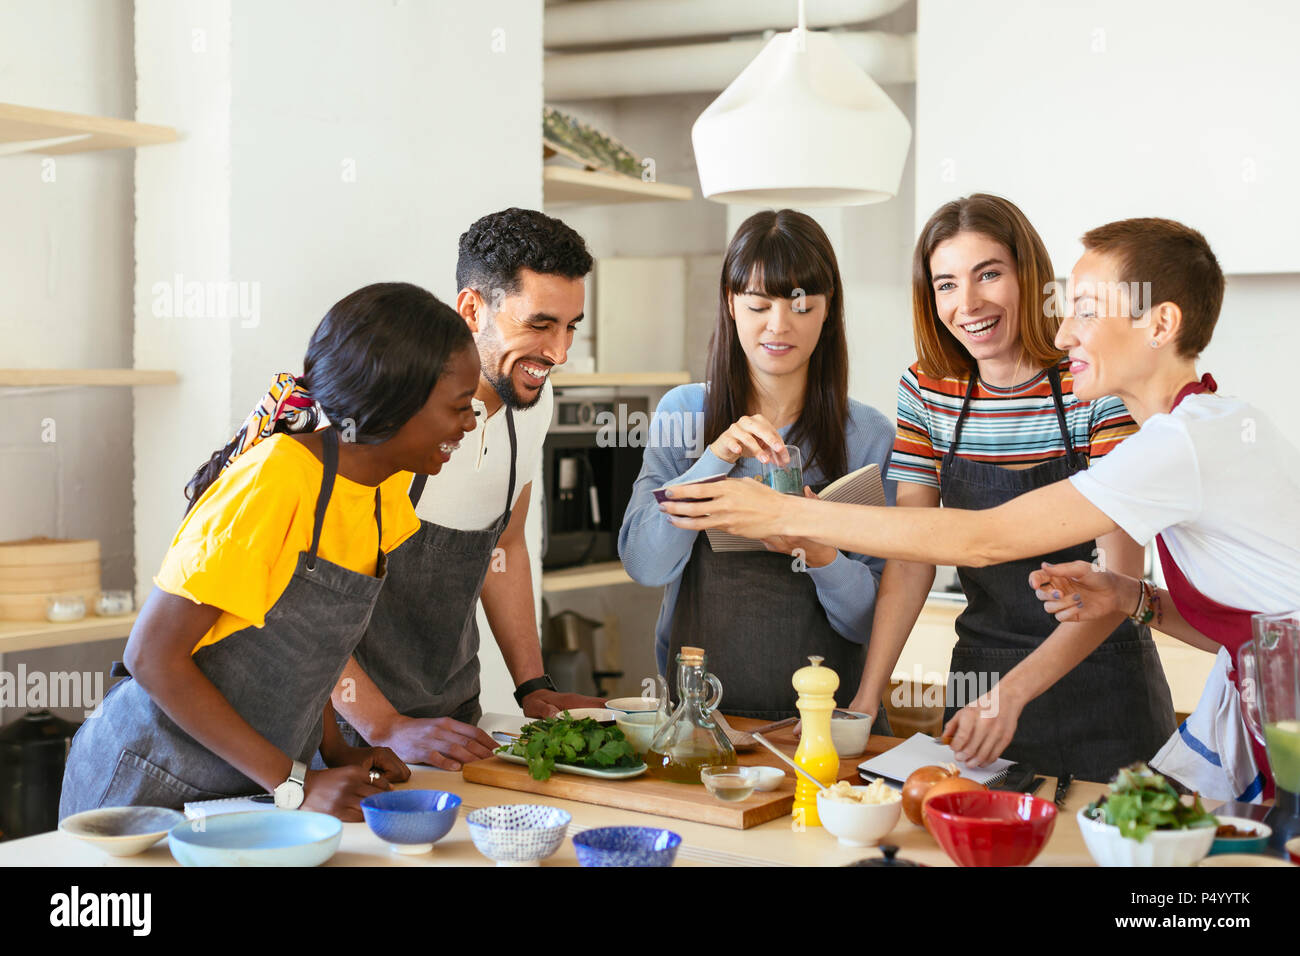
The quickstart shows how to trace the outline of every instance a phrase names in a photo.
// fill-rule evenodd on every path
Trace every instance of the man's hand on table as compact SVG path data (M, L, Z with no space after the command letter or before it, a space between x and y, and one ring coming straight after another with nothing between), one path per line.
M522 710L527 718L539 719L553 716L565 710L588 708L604 708L606 700L599 698L540 689L529 694L523 698Z
M958 711L943 729L942 736L945 740L951 738L950 744L958 761L973 767L985 766L1001 755L1013 738L1023 706L1011 695L1001 695L999 683L975 701Z
M425 764L440 769L455 771L460 770L463 764L490 757L497 746L490 736L476 726L460 722L448 717L436 718L418 718L398 717L383 736L382 743L407 763Z

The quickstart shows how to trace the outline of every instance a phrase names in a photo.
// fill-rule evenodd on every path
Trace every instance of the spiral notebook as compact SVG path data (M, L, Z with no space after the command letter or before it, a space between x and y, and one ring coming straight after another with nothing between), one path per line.
M886 506L886 501L879 466L873 462L844 476L823 489L817 496L823 500L849 504L876 506ZM759 541L714 529L709 529L705 532L711 549L716 553L758 551L766 551L765 546Z
M912 772L922 767L951 763L956 764L963 776L983 785L996 785L1004 780L1013 761L1000 758L983 767L969 767L957 760L951 747L928 735L918 732L899 745L858 765L859 774L864 780L883 779L889 784L900 788Z

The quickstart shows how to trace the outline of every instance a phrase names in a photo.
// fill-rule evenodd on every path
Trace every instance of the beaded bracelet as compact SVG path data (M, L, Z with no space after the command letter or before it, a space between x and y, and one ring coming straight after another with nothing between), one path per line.
M1138 606L1130 617L1134 624L1140 627L1149 624L1154 618L1159 624L1160 616L1159 599L1158 592L1153 583L1146 580L1140 581L1141 594Z

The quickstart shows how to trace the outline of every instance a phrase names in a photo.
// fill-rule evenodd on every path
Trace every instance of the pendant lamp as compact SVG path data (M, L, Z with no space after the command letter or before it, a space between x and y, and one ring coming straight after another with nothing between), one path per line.
M796 207L859 205L885 201L897 194L911 136L910 122L887 94L841 49L830 33L806 30L803 0L799 0L797 28L774 36L744 70L697 119L691 133L702 190L707 198L724 203Z

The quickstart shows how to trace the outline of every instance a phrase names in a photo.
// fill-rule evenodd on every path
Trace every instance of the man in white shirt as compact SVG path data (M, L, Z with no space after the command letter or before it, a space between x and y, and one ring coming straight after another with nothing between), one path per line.
M515 697L528 717L546 717L568 708L602 705L599 699L559 693L543 669L524 526L536 470L552 415L551 369L564 363L584 306L584 278L593 264L582 238L562 222L536 211L512 208L483 217L459 238L456 308L474 334L481 363L480 383L471 401L479 426L459 444L443 448L450 457L436 477L417 476L408 489L422 520L420 531L389 556L387 576L369 628L332 697L349 742L391 747L403 760L452 769L490 755L495 743L478 728L478 636L475 613L480 596L493 634L516 686ZM390 493L407 493L408 476L395 476Z

